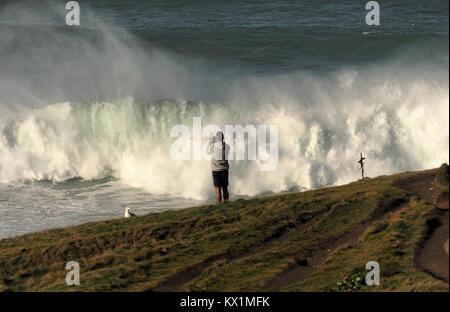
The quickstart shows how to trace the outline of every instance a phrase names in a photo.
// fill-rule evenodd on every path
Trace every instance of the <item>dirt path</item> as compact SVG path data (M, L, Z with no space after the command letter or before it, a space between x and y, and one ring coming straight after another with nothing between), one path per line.
M410 178L404 179L394 183L394 186L401 188L407 191L413 195L417 196L426 201L430 203L433 203L436 193L436 187L434 182L436 175L435 173L424 173L418 174Z
M427 224L428 228L422 241L417 248L415 260L417 266L439 279L449 282L449 256L445 251L444 247L449 238L449 224L448 197L438 201L436 208L433 212L430 220ZM398 186L410 192L432 204L438 193L434 180L435 175L430 175L423 177L419 176L399 182Z
M378 208L373 217L369 220L360 224L351 231L347 233L335 240L321 243L312 251L312 256L303 263L298 263L297 266L290 268L268 283L263 289L265 291L278 291L284 287L303 280L312 275L333 251L344 245L355 243L363 232L372 224L381 220L385 217L386 213L406 207L408 203L396 202L389 204L383 204ZM448 201L444 200L440 201L443 205L436 209L435 216L430 223L427 233L416 257L416 263L422 268L437 278L443 279L448 282L449 258L444 249L444 245L449 238L448 223L449 220L448 211ZM434 183L435 177L435 173L425 173L395 183L395 186L399 187L420 198L432 204L437 193ZM438 208L447 209L446 211Z
M376 210L372 218L356 226L352 230L337 238L331 239L317 244L312 251L312 256L303 263L297 263L297 266L288 269L269 282L262 290L275 292L280 290L284 287L301 281L311 276L327 258L330 255L339 247L357 242L362 233L373 223L382 220L388 211L395 211L404 207L407 205L402 201L394 201L396 202L383 204Z
M435 216L428 224L428 232L417 250L415 260L417 265L425 271L442 280L449 282L449 255L445 253L444 247L449 238L449 216L448 211L441 211L435 211Z
M292 222L286 221L287 223L283 230L268 238L264 244L255 246L244 252L230 252L213 256L198 264L191 267L187 270L170 277L155 288L153 291L162 292L172 292L179 291L181 287L200 275L203 271L217 261L225 259L231 261L246 257L274 248L290 237L303 231L319 220L324 214L331 210L331 206L314 212L307 212L300 215L296 224Z

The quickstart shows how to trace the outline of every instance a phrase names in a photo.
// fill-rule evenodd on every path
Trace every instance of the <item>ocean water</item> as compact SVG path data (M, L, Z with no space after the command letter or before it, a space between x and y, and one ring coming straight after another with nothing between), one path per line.
M143 214L213 202L214 194L208 160L177 161L170 159L171 128L178 123L192 127L193 116L202 116L202 124L277 125L279 130L279 161L276 171L260 172L255 161L231 161L230 188L232 198L253 196L347 183L360 177L357 162L361 151L367 157L366 174L371 177L403 171L433 168L449 160L449 1L380 1L380 26L365 25L365 1L81 1L81 25L68 27L65 23L65 1L1 1L0 6L0 238L91 221L122 217L125 206L133 207L136 214Z

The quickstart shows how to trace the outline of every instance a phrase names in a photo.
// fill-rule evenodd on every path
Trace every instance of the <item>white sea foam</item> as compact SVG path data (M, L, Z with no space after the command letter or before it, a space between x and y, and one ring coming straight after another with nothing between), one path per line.
M91 179L112 175L120 179L123 184L144 189L154 194L166 194L188 198L203 199L207 197L211 187L211 175L208 161L175 161L170 158L170 128L176 124L184 124L192 128L192 116L201 116L203 124L276 124L279 128L279 162L277 170L270 172L260 172L254 161L231 161L230 187L233 194L254 195L269 191L278 192L297 187L312 188L320 186L345 183L359 178L357 159L361 151L367 158L366 173L370 177L402 171L432 168L449 161L449 136L448 79L444 73L427 72L427 67L411 69L400 70L390 65L375 68L349 69L320 76L302 73L259 79L244 79L229 89L229 102L192 102L170 100L147 102L126 98L110 102L88 103L58 103L29 111L20 117L4 117L0 127L0 183L11 183L26 180L47 180L60 181L76 177Z

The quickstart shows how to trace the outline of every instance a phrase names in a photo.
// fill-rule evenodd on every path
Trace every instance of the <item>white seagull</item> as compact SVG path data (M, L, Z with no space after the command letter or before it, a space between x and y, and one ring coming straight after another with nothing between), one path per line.
M135 214L131 212L131 208L127 207L126 207L124 215L125 219L126 218L137 216Z

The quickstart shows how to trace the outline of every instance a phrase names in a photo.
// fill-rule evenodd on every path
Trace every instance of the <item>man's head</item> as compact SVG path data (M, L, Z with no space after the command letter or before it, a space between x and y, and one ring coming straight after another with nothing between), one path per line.
M215 136L216 141L222 142L224 138L224 135L222 131L218 131Z

